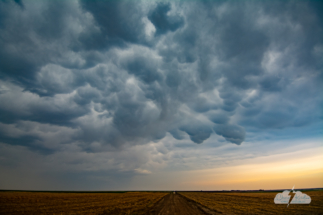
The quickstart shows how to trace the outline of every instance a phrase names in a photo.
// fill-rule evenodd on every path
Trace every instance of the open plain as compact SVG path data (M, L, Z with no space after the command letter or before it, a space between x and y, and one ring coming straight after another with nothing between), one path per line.
M307 192L302 192L308 194L311 198L311 203L302 205L300 204L292 204L288 206L288 208L286 204L274 204L274 198L278 192L210 192L182 192L181 194L186 197L193 200L210 209L215 210L223 214L323 214L323 191L309 191Z
M15 214L91 214L140 214L145 213L147 209L155 205L153 204L169 193L157 192L135 192L113 193L64 193L42 192L0 192L0 214L4 214L8 215Z
M286 204L278 205L274 204L274 199L277 192L176 192L176 194L168 192L132 192L98 193L38 192L0 192L0 214L7 214L5 215L17 214L110 214L165 215L190 215L213 214L323 214L323 191L308 191L303 193L309 194L312 200L310 204L302 205L291 204L288 208Z

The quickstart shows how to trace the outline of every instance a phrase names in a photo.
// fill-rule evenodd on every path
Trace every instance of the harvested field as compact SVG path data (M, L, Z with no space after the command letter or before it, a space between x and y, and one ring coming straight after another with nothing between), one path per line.
M156 192L137 192L115 193L55 193L47 192L49 193L37 192L0 192L0 214L4 214L8 215L13 214L89 214L145 214L154 204L168 193Z
M150 210L147 214L148 215L194 215L217 214L217 213L183 196L178 194L168 194L151 209Z
M323 191L302 192L308 194L312 200L309 205L296 205L292 204L287 208L287 204L281 205L274 204L274 198L278 192L233 193L235 192L220 193L204 192L183 192L176 194L164 192L136 192L114 193L64 193L42 192L0 192L0 214L99 214L157 214L161 215L166 214L178 214L182 215L187 214L323 214Z
M309 205L292 204L287 208L287 204L277 205L273 202L277 192L234 193L229 192L227 193L198 192L181 192L180 194L195 201L200 204L218 212L225 214L323 214L323 191L309 191L307 192L302 192L307 194L311 197L312 201Z

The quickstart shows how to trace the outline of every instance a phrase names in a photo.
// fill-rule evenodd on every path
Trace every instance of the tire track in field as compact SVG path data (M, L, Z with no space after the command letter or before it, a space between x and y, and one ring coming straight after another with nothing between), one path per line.
M179 194L175 194L171 193L162 198L147 214L152 215L196 215L217 214L222 214L218 212L207 208L194 201L187 198Z

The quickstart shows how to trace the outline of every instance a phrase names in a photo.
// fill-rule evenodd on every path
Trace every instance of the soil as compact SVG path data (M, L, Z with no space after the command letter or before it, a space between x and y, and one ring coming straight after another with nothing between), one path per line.
M146 214L153 215L196 215L215 214L221 214L220 212L212 210L200 204L181 195L176 193L176 194L171 193L162 198L160 201L155 204L155 206Z

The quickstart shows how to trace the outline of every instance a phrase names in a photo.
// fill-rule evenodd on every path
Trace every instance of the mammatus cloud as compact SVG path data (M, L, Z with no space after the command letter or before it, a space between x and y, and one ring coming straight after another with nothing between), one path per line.
M322 16L310 2L277 2L273 4L258 2L167 2L95 1L40 2L28 1L7 1L0 1L0 72L1 76L0 103L0 141L6 144L27 146L32 150L50 154L60 150L64 144L76 144L86 152L97 152L114 148L121 149L128 146L146 144L151 141L159 141L169 134L178 140L187 138L200 145L212 135L221 136L228 142L240 145L245 140L248 129L280 129L297 126L305 126L321 120L322 99L321 95L322 77ZM148 173L145 169L137 168L137 172Z
M166 14L171 11L171 5L168 3L159 3L155 9L148 15L148 18L156 28L156 36L167 33L168 31L172 31L173 32L184 25L184 21L182 17L180 16L170 15Z

